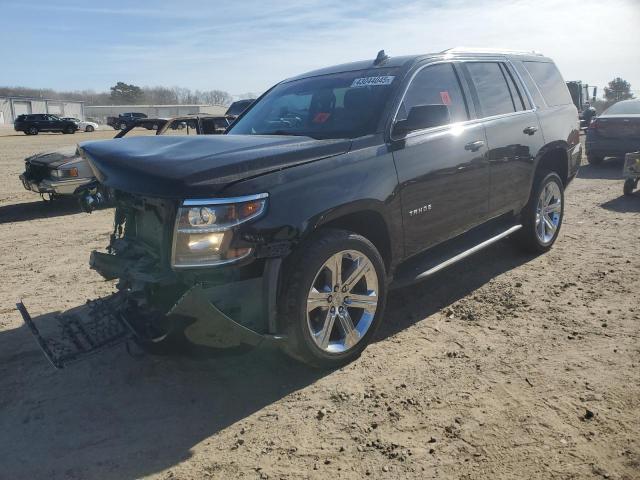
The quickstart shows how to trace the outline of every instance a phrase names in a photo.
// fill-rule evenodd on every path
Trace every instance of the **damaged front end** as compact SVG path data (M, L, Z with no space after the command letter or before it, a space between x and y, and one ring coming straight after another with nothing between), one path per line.
M258 211L246 198L207 201L207 207L169 199L148 198L115 191L112 199L115 205L114 229L105 252L93 251L89 265L107 280L118 280L115 294L108 298L89 303L81 309L57 315L58 332L45 332L37 326L21 302L18 307L25 321L37 338L40 345L53 365L61 368L104 348L132 340L150 352L171 350L176 348L215 353L253 347L264 341L280 341L275 320L275 303L281 258L287 247L267 248L259 244L260 238L248 229L243 230L242 212L253 219Z

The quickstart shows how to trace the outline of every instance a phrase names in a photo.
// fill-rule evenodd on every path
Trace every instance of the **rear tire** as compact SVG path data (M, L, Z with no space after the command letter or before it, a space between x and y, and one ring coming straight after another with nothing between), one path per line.
M127 128L127 124L125 123L121 123L119 126L120 130L125 130Z
M371 340L382 319L386 298L386 276L383 260L374 245L364 237L344 230L327 229L320 232L295 252L288 260L283 271L283 288L278 300L280 325L288 337L283 349L291 357L318 368L336 368L357 358Z
M34 126L30 127L24 132L28 135L37 135L39 132L38 128Z
M556 172L539 172L534 181L534 185L530 199L521 214L522 227L513 237L517 246L530 253L543 253L549 250L555 242L558 236L562 223L564 211L564 185Z
M630 179L626 179L624 183L623 190L624 195L628 196L633 194L633 190L635 189L637 185L637 181L633 179L629 178Z
M595 166L601 165L603 162L605 157L601 155L597 155L589 154L587 158L589 164Z
M95 130L93 126L89 125L87 125L85 129L85 132L90 133L94 131Z

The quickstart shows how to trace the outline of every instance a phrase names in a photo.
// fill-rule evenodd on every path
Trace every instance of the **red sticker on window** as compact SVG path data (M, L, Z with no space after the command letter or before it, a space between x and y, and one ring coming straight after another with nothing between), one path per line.
M451 105L451 100L448 91L442 91L444 92L440 92L441 100L444 105Z
M325 123L329 118L331 114L326 112L318 112L313 119L313 123Z

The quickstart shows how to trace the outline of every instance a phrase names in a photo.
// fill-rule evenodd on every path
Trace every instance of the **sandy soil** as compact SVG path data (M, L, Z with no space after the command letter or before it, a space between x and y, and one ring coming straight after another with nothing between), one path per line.
M72 136L50 134L28 137L5 132L0 141L0 479L46 479L358 478L553 479L640 479L640 194L623 199L620 161L597 168L585 167L567 192L566 220L558 242L550 253L537 257L523 256L505 242L417 286L392 293L384 325L377 338L358 361L336 372L311 371L270 350L258 350L246 355L202 361L179 358L129 357L122 346L64 370L55 371L44 359L13 305L20 296L35 316L69 308L113 290L87 267L89 251L106 245L112 213L79 214L74 203L43 204L36 195L24 191L17 177L28 154L86 139L112 137L113 130Z

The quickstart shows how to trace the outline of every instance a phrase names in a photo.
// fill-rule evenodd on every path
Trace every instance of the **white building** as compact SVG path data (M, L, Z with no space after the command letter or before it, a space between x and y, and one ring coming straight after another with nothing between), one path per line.
M116 116L123 113L131 113L129 112L143 113L150 118L168 118L185 115L196 114L209 114L222 116L228 108L220 105L106 105L104 106L85 106L84 111L87 118L102 123L106 123L107 117Z
M62 117L72 117L84 119L84 102L78 101L56 100L51 100L32 97L0 97L0 126L12 125L15 119L18 115L25 114L46 113L58 115Z

